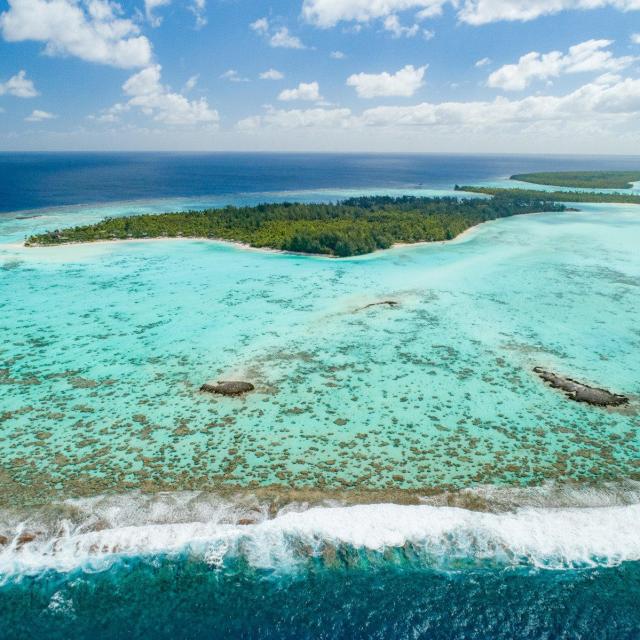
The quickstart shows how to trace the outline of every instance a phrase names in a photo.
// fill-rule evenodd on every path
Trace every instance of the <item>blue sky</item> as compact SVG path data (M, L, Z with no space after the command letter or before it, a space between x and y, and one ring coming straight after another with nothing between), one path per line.
M255 0L144 0L118 3L101 0L0 0L0 149L96 149L394 151L637 153L640 141L640 0L304 0L266 2Z

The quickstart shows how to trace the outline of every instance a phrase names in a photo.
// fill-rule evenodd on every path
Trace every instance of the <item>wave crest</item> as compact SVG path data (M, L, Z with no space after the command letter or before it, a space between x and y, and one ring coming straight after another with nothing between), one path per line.
M103 570L124 557L145 557L170 554L191 554L218 568L240 558L257 570L293 570L314 561L329 565L369 565L376 562L405 562L446 569L487 564L560 569L593 566L612 566L625 561L640 560L640 504L623 503L594 506L522 506L502 512L473 511L456 506L379 504L307 506L296 502L274 513L270 505L247 495L231 501L212 494L183 492L152 495L135 494L67 501L29 513L0 512L0 575L35 574L44 571ZM485 501L490 494L499 502L508 502L503 491L486 489L478 493ZM519 497L528 496L532 504L543 500L528 493ZM583 499L586 504L597 502L593 493Z

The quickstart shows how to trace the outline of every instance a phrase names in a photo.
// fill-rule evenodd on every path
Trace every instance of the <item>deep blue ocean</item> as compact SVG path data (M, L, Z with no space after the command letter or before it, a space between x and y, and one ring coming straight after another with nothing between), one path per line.
M451 188L455 183L466 184L508 177L515 173L538 171L605 169L637 169L639 159L631 157L530 156L383 154L284 154L218 153L212 154L124 153L0 153L0 211L16 211L58 206L169 198L199 198L210 196L330 189L405 188Z
M149 639L327 639L385 639L482 640L597 639L634 640L640 637L640 571L635 563L614 568L571 571L518 570L501 568L445 572L409 566L367 567L309 567L299 574L281 576L252 571L241 565L219 572L198 560L156 558L153 562L129 560L108 571L61 576L54 574L31 578L0 589L0 637L7 639L41 638L51 640L132 638Z
M205 498L179 495L152 497L140 508L139 495L123 497L117 509L109 504L98 514L91 502L16 507L0 508L0 640L184 640L226 639L579 640L640 640L640 485L628 483L600 494L582 486L563 493L531 489L476 510L421 511L423 530L417 530L410 507L397 518L371 505L372 523L336 518L342 506L325 504L317 511L298 504L299 520L285 513L248 521L242 506L204 507ZM0 153L0 232L6 224L7 247L17 238L36 211L63 208L53 216L56 226L83 206L129 203L180 203L252 202L286 198L288 193L338 194L343 191L450 189L456 184L500 182L516 172L640 168L640 157L617 157L376 154L306 154ZM0 280L19 282L16 274L39 277L14 258L0 268ZM12 402L9 384L0 386L0 440ZM0 458L0 485L11 488L10 471ZM29 344L29 356L37 360L45 342ZM43 302L43 312L57 301L51 297ZM639 286L630 277L619 286ZM53 259L42 272L58 269ZM79 274L85 266L80 262L73 267ZM607 305L625 303L616 297ZM21 217L13 212L35 212Z

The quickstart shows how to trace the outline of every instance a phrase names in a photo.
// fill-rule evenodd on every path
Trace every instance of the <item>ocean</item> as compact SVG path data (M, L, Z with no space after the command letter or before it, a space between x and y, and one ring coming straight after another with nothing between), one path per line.
M124 201L227 196L234 198L244 194L298 191L386 188L412 189L421 187L450 188L456 183L473 183L531 171L588 170L595 166L604 170L637 170L637 157L521 156L470 156L454 154L318 154L218 153L209 154L167 153L0 153L0 212Z
M253 154L2 154L0 158L0 566L0 638L640 638L640 372L638 318L640 307L640 216L635 205L582 204L567 212L520 216L481 225L452 242L393 249L358 258L334 259L249 250L223 243L190 240L144 241L25 249L22 240L35 232L123 215L286 201L332 201L358 194L454 195L455 184L507 185L513 172L637 168L640 159L532 156ZM614 410L574 403L540 381L533 367L541 367L630 396L629 406ZM237 378L253 380L257 392L246 397L213 399L197 392L205 380ZM393 298L397 307L366 307Z

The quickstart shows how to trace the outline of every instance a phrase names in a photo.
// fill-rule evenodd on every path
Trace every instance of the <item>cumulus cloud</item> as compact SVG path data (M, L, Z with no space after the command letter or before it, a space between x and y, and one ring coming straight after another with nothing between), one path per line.
M351 110L344 108L328 109L324 108L281 110L268 108L266 115L254 116L241 120L236 125L238 129L245 131L257 130L263 127L281 129L312 128L332 129L348 127L351 123Z
M122 13L121 5L105 0L8 0L9 9L0 15L0 29L5 40L13 42L31 40L45 43L45 54L50 55L72 55L87 61L127 68L141 67L149 64L151 57L151 44L145 36L140 35L139 28L132 20L120 17Z
M125 103L117 103L109 108L102 111L97 115L88 115L86 119L103 123L114 123L119 121L122 114L128 112L131 108L129 104Z
M424 83L423 79L428 65L416 68L412 65L407 65L394 74L386 72L375 74L360 73L351 75L347 80L347 85L355 88L359 97L366 98L371 98L383 96L390 96L411 97Z
M245 77L239 75L238 71L234 69L229 69L219 76L221 77L219 78L228 80L232 82L249 82L249 79Z
M266 114L251 117L239 122L237 126L241 130L306 128L333 129L359 129L373 128L406 131L424 129L446 134L465 132L472 135L502 133L510 128L519 133L528 130L538 134L542 130L564 136L570 130L618 131L627 134L640 115L640 79L620 78L610 74L606 74L568 94L560 96L542 95L513 100L501 96L492 101L424 103L408 106L380 106L364 110L360 115L343 108L327 109L318 108L305 110L276 110L268 107Z
M253 22L249 25L251 29L257 33L261 34L265 34L269 32L270 25L268 20L265 16Z
M304 49L305 47L299 38L290 33L287 27L281 27L273 33L270 38L269 41L270 46L277 48Z
M145 0L144 4L145 8L145 12L147 19L153 27L158 27L162 22L162 18L154 14L155 9L164 6L171 4L171 0Z
M385 18L383 25L386 30L392 33L393 36L397 38L404 37L413 37L417 35L420 29L419 24L414 24L410 27L402 26L397 15L391 14Z
M52 119L58 117L53 114L42 110L34 110L31 114L25 118L25 121L30 122L40 122L45 120Z
M554 14L569 10L586 10L610 7L623 11L640 10L640 0L529 0L525 2L521 0L465 0L458 13L459 20L474 25L480 25L500 21L530 21L542 16Z
M250 29L261 35L266 37L270 46L276 48L304 49L306 48L300 39L296 36L292 35L287 27L283 26L276 28L272 26L267 18L263 17L255 21L249 25Z
M183 125L216 124L219 120L218 112L210 107L204 98L197 100L189 100L181 94L173 92L161 84L161 65L154 65L146 68L130 77L123 85L123 89L129 100L125 105L119 104L103 115L113 116L135 107L154 120L169 125Z
M206 0L194 0L188 7L195 17L195 25L197 29L201 28L207 24L207 19L205 15L206 5Z
M340 60L346 58L345 54L341 51L332 51L329 56L333 59Z
M26 77L26 73L24 70L20 70L19 72L7 80L6 82L0 83L0 96L5 94L22 98L32 98L38 96L39 94L31 80Z
M182 91L183 93L187 93L191 91L196 85L199 79L199 74L197 74L188 78L188 79L183 87Z
M474 66L477 68L481 68L490 64L491 63L491 59L489 57L485 57L476 61Z
M459 21L474 25L479 25L499 21L527 21L568 10L585 10L610 7L625 11L640 10L640 0L452 0L304 0L302 14L307 21L322 28L332 27L342 21L366 23L379 19L384 19L391 15L410 10L415 12L418 19L426 19L440 14L445 6L449 5L455 10Z
M523 125L548 121L556 121L564 125L591 119L603 123L612 117L636 116L640 111L640 79L605 79L598 82L590 83L565 96L530 96L520 100L508 100L502 97L490 102L462 102L428 103L404 107L378 107L365 111L361 117L362 123L369 126L451 126L465 128L485 128L505 124L516 124Z
M298 100L311 101L315 101L322 100L322 96L320 94L318 82L307 83L301 82L297 88L284 90L279 94L278 99L281 101L294 101Z
M272 68L268 70L259 74L259 78L263 80L280 80L284 78L284 73Z
M631 36L631 39L634 44L640 44L640 33L636 33Z
M439 14L443 8L450 0L304 0L302 13L304 18L309 22L323 28L332 27L342 21L352 21L365 23L411 9L421 11L420 18L424 18Z
M146 18L153 27L159 27L163 20L161 16L156 15L155 10L161 7L171 4L172 0L144 0L145 12ZM206 0L193 0L193 2L187 6L188 10L195 16L195 27L199 28L207 24L207 20L205 15L206 5Z
M624 69L636 59L630 56L616 58L611 51L606 50L613 42L609 40L590 40L571 47L566 55L558 50L543 54L536 52L531 52L521 57L517 63L503 66L490 75L487 82L488 86L511 91L525 89L533 80L545 80L558 77L563 74L568 74L584 72L614 72Z

